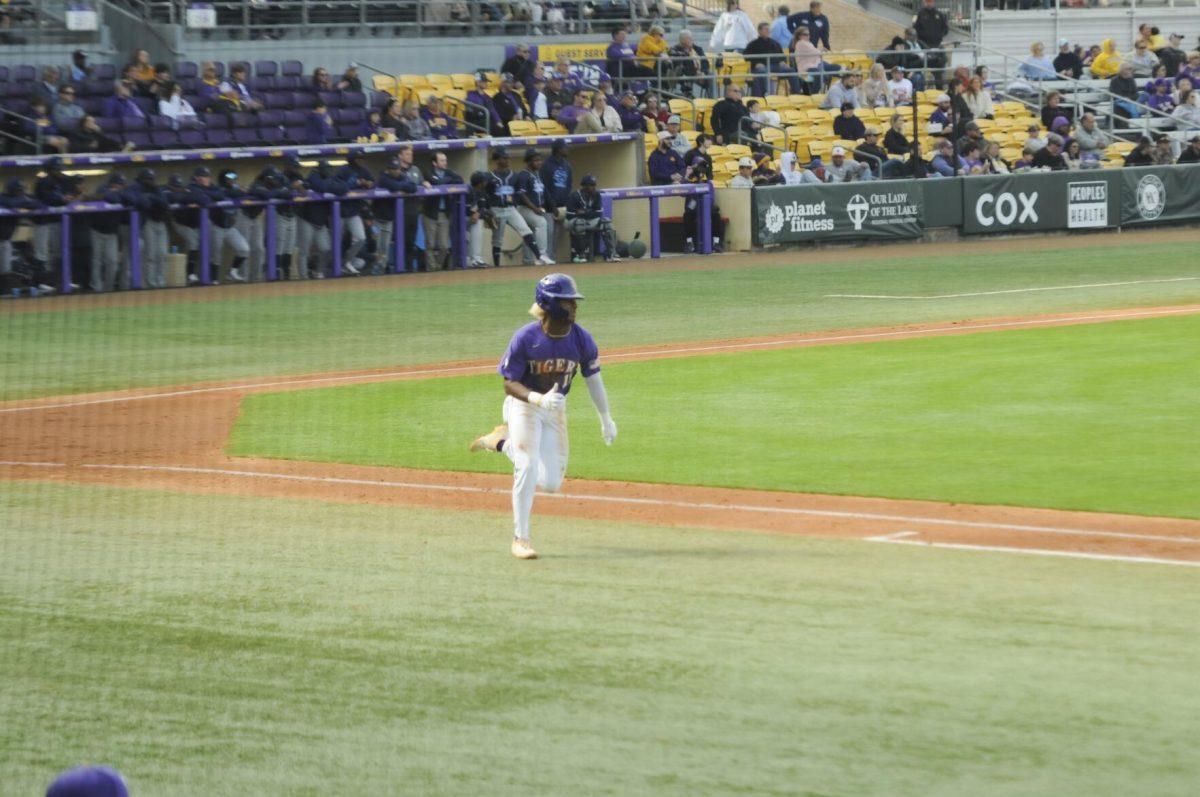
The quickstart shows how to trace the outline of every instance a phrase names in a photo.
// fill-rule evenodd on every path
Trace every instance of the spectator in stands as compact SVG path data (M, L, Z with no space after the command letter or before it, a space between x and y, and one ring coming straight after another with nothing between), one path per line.
M547 221L547 233L548 251L553 255L557 251L558 227L565 222L565 208L570 195L573 182L573 168L567 156L569 147L566 142L560 139L551 144L551 154L543 163L540 169L540 177L546 192L546 207L550 215Z
M335 90L329 73L324 67L319 67L314 70L310 84L311 90L315 92L331 92Z
M795 152L787 151L782 154L780 164L780 175L784 184L789 185L814 184L820 184L821 180L816 174L800 165Z
M1107 38L1101 42L1101 53L1093 59L1090 68L1091 75L1095 78L1110 78L1117 74L1123 62L1122 56L1117 50L1115 39Z
M1083 66L1081 58L1072 49L1068 40L1061 37L1058 41L1058 53L1052 63L1055 74L1065 78L1078 79L1082 76Z
M561 107L565 107L573 103L573 90L565 87L564 80L556 73L551 73L548 79L545 90L547 101L548 113L550 107L556 103Z
M918 41L924 50L941 50L943 40L949 31L948 20L944 12L936 8L935 0L923 0L922 6L914 17L913 28L916 32ZM945 53L924 53L926 64L933 69L941 69L947 62ZM934 82L940 84L942 78L935 72Z
M1026 142L1022 147L1021 156L1011 164L1011 169L1013 173L1028 172L1032 167L1032 160L1038 149Z
M655 75L659 74L659 60L669 51L670 46L665 40L664 36L665 32L663 27L656 24L650 26L649 30L639 41L636 52L637 62L642 68ZM667 70L663 69L661 73L665 74Z
M1031 123L1026 130L1027 136L1025 145L1032 147L1034 152L1035 151L1045 146L1047 140L1041 134L1041 128L1039 124L1035 123Z
M910 153L911 145L904 133L904 125L905 117L898 113L894 113L891 117L888 131L884 134L883 146L889 156L903 158Z
M738 161L738 173L728 182L728 187L733 188L753 188L755 184L753 178L754 162L749 156L743 156Z
M59 88L56 102L51 113L54 124L57 130L70 136L79 126L82 119L86 113L82 106L75 102L75 89L69 85L64 85Z
M515 48L513 55L504 60L499 70L501 74L507 73L511 75L515 81L523 85L527 85L537 63L530 59L531 50L529 44L518 44Z
M977 146L981 154L985 151L987 143L977 122L971 121L964 126L963 135L958 142L960 155L967 145L972 144Z
M770 155L762 153L756 156L755 167L752 174L752 178L755 186L764 185L772 185L783 184L783 179L781 175L773 166Z
M788 21L791 29L805 28L809 30L813 43L827 52L832 49L830 42L830 23L828 17L822 13L822 4L817 0L813 0L809 4L809 10L792 15Z
M709 151L712 145L712 139L706 134L700 134L696 140L696 146L683 157L687 168L683 181L693 183L711 183L713 179L713 163ZM696 251L692 233L697 228L697 220L700 203L696 196L689 196L684 199L683 224L686 236L684 247L685 254ZM724 228L720 210L714 200L710 213L713 253L722 251L720 242L724 234Z
M539 73L532 78L530 86L526 89L525 100L529 110L529 118L533 120L550 119L549 101L546 91L546 82L544 76Z
M1038 41L1030 45L1030 54L1018 67L1017 74L1029 81L1052 80L1058 76L1052 60L1045 54L1045 47L1042 42Z
M1090 158L1099 159L1104 151L1112 142L1112 138L1097 126L1094 114L1086 111L1082 116L1078 127L1075 132L1075 140L1079 143L1082 157L1086 159Z
M659 95L653 92L649 92L644 96L644 101L641 107L641 112L646 119L654 121L657 128L662 129L666 124L671 115L670 111L662 106Z
M547 77L550 79L557 75L564 84L570 84L577 79L576 71L571 65L569 56L565 55L559 55L555 64Z
M768 125L776 127L780 127L781 123L781 118L779 113L765 108L760 101L753 99L746 103L749 118L758 124L759 128Z
M841 107L839 116L835 117L832 124L834 134L844 140L855 141L863 137L865 129L864 123L854 113L854 105L845 102Z
M889 162L888 153L878 144L879 130L873 126L866 126L863 133L864 141L854 149L854 159L862 163L869 168L873 177L877 179L881 177L881 171L884 165Z
M874 63L871 68L868 76L859 88L860 106L866 108L894 107L895 105L883 65L879 63Z
M646 132L646 119L639 108L636 95L631 91L627 91L622 94L616 110L624 132Z
M798 76L795 83L803 82L802 86L796 84L796 88L801 89L807 94L819 93L823 88L826 78L822 73L822 68L824 64L820 50L811 41L811 35L809 29L801 27L796 29L791 42L790 51L793 55L793 64Z
M1151 157L1154 165L1171 165L1175 163L1176 154L1174 149L1175 145L1174 140L1169 136L1163 133L1160 133L1155 136L1153 149L1151 153Z
M154 68L154 78L148 83L134 83L132 87L136 88L139 96L156 101L160 95L164 87L172 80L170 68L166 63L157 63Z
M605 133L609 134L622 132L622 125L620 117L614 108L610 106L602 92L595 92L592 98L590 110L580 117L573 132L577 134L598 134Z
M403 104L400 100L393 98L388 101L381 118L380 125L383 130L391 129L398 139L404 140L407 135L403 108Z
M679 32L677 44L668 52L675 77L695 78L705 73L708 67L708 60L702 48L695 43L693 34L686 29ZM695 80L682 80L677 83L679 93L689 97L704 93L705 81L697 79Z
M231 115L235 113L245 112L247 108L243 105L236 88L228 82L223 82L219 88L219 95L210 105L207 109L208 113Z
M388 140L389 134L382 128L382 114L378 109L372 108L367 112L366 116L351 137L352 140L381 141Z
M363 88L361 80L358 74L357 64L351 61L342 76L336 85L336 90L347 92L361 92Z
M894 106L903 106L912 104L914 97L912 82L906 78L903 67L897 65L892 68L891 77L888 83L888 90Z
M450 247L450 235L452 200L445 196L434 196L427 198L423 204L423 219L426 247L428 251L427 266L430 271L441 270L449 266ZM425 181L431 186L460 185L464 182L461 176L448 168L446 153L439 151L431 156L429 171L425 174Z
M182 88L179 83L171 82L164 89L158 104L158 114L172 120L173 125L176 129L185 124L199 124L198 116L192 105L182 96Z
M313 144L324 144L332 142L336 136L336 131L325 102L318 97L314 102L314 106L307 116L306 121L306 143Z
M935 154L930 162L930 166L933 172L944 177L952 177L963 174L952 143L948 138L939 138L935 144Z
M917 91L922 91L926 88L925 81L926 55L914 28L909 27L904 30L903 42L907 48L908 54L899 56L896 62L905 67L907 73ZM937 54L933 54L935 58Z
M66 137L59 134L50 115L45 101L39 98L35 98L31 101L29 109L26 113L28 119L22 120L15 126L18 136L31 142L37 142L40 136L41 143L40 148L30 146L30 154L43 154L49 152L65 152L68 143Z
M439 140L452 139L459 137L454 117L446 113L441 98L431 94L428 98L425 105L421 110L421 116L428 127L432 138Z
M848 72L843 73L839 81L830 86L820 107L829 109L840 108L847 103L851 103L853 107L858 108L860 101L859 94L857 90L858 77L856 73Z
M1150 77L1158 65L1159 61L1156 55L1150 51L1149 44L1146 39L1139 38L1135 43L1133 52L1126 61L1132 65L1134 77Z
M1169 114L1173 111L1176 105L1172 90L1173 86L1171 81L1167 80L1148 83L1147 90L1151 92L1144 100L1144 104L1162 113Z
M949 95L944 93L939 95L935 99L935 108L928 120L929 124L939 126L932 132L941 132L948 129L952 126L952 118L951 99Z
M1180 130L1187 130L1200 129L1200 91L1194 90L1188 90L1181 98L1179 105L1175 107L1172 113L1176 128Z
M975 67L974 72L974 76L978 77L980 81L980 90L988 92L989 98L993 95L996 87L994 83L989 80L990 74L990 70L986 65L980 64Z
M229 82L237 92L237 97L246 111L255 111L263 108L263 103L251 95L247 83L247 71L245 65L237 64L231 68Z
M681 121L679 116L672 115L668 118L665 130L671 134L670 143L672 148L682 156L692 147L687 138L681 131Z
M1033 154L1032 167L1038 169L1047 169L1053 171L1067 170L1067 165L1063 156L1064 142L1061 136L1052 133L1047 136L1046 145Z
M1181 154L1177 161L1180 164L1191 164L1200 163L1200 135L1195 135L1190 140L1190 144Z
M984 157L985 173L992 174L1008 174L1012 171L1011 166L1002 156L1000 146L998 142L993 141L988 143Z
M468 93L466 99L468 103L464 118L468 123L484 130L490 135L498 136L503 134L504 128L500 116L491 96L487 94L488 79L485 73L481 71L475 75L475 88Z
M687 171L683 157L671 145L671 133L665 130L658 133L658 145L648 158L648 171L652 185L669 185L683 182Z
M200 81L196 86L196 94L202 97L213 99L220 95L219 89L221 82L218 78L215 66L211 63L205 63L202 68Z
M772 93L770 75L789 72L783 50L770 34L770 24L763 22L757 26L757 37L747 43L744 53L750 65L750 71L754 76L752 89L755 96L763 96Z
M529 118L528 109L520 95L516 93L514 86L515 81L514 76L508 73L500 75L500 88L492 98L495 109L499 117L503 135L510 135L510 121L523 121Z
M726 11L721 14L714 26L710 40L710 51L715 53L724 52L742 52L746 46L756 35L756 30L752 21L746 12L741 9L739 0L729 0L726 4Z
M1183 38L1181 34L1173 33L1168 38L1168 43L1162 48L1155 51L1160 61L1166 68L1166 76L1175 77L1182 66L1186 63L1187 55L1181 48Z
M1078 171L1086 168L1086 162L1079 144L1077 140L1072 139L1067 142L1063 154L1063 158L1069 171Z
M618 97L614 90L612 79L606 74L602 73L598 81L598 91L603 94L609 106L615 106L618 102Z
M730 83L725 86L725 98L713 105L711 112L711 123L717 143L722 145L735 143L739 141L742 130L741 119L748 116L749 112L742 101L742 89L738 86Z
M613 28L611 32L612 42L607 46L605 71L616 80L621 87L627 86L630 80L642 79L654 76L654 72L641 66L635 59L635 50L627 41L628 31L622 24Z
M77 50L72 53L72 62L70 66L69 78L70 82L79 83L91 77L93 70L87 63L87 56L85 52L81 50Z
M1154 161L1152 156L1153 142L1148 136L1142 136L1133 149L1126 155L1123 166L1147 166L1154 165Z
M149 52L143 49L135 51L132 59L128 66L131 68L130 77L139 84L143 84L150 85L154 80L154 68L151 62ZM138 84L137 88L139 92L143 91L142 86Z
M966 141L961 150L961 161L964 174L969 175L985 174L987 170L979 144L973 141Z
M1195 86L1200 79L1200 51L1193 51L1187 55L1187 65L1182 67L1177 74L1176 79L1177 83L1185 79L1189 79Z
M125 81L119 81L115 83L113 96L106 99L103 107L102 116L110 118L119 118L146 119L147 115L131 96L130 87Z
M427 141L433 139L433 134L429 125L420 113L420 108L414 100L407 100L403 106L403 118L404 132L403 139L411 141Z
M970 80L967 87L962 93L963 100L971 114L973 119L994 119L995 115L994 108L990 93L984 88L981 76L975 74Z
M1062 94L1057 91L1050 91L1046 96L1046 104L1041 110L1040 117L1043 125L1047 128L1052 130L1054 120L1058 117L1064 117L1069 121L1073 121L1074 109L1068 106L1062 105Z
M1118 73L1110 80L1108 88L1109 92L1115 95L1114 103L1114 112L1118 115L1127 118L1139 118L1142 114L1141 109L1137 107L1136 102L1139 95L1139 89L1132 75L1132 67L1127 64L1123 64L1118 67Z
M790 51L793 34L793 27L789 23L790 10L786 5L781 5L776 8L776 17L770 24L770 35L780 46L782 50L786 52Z
M834 146L831 151L830 162L824 169L826 183L841 183L866 180L871 179L871 171L860 162L846 159L846 149L841 146Z
M575 132L579 125L580 120L589 113L586 102L587 96L583 89L576 89L573 95L571 104L563 107L556 118L569 132Z
M36 98L42 99L48 107L57 101L59 89L61 85L60 73L57 67L47 66L42 68L41 79L32 86L30 92L31 99Z

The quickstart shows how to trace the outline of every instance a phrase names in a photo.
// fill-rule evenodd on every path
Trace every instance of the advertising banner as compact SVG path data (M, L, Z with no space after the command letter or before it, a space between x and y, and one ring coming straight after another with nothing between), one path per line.
M863 239L910 239L922 235L924 207L920 182L897 180L802 186L776 186L754 189L753 197L754 244L763 245L820 240Z
M1200 164L1169 167L1150 167L1126 169L1121 170L1122 189L1121 223L1130 225L1167 222L1200 218Z
M1119 220L1120 184L1115 173L1096 170L996 176L974 176L963 178L963 231L968 234L983 234L1022 231L1103 228L1115 226Z

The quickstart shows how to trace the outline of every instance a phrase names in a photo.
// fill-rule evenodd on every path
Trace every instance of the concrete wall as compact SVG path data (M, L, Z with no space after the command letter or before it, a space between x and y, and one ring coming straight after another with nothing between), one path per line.
M1030 44L1035 41L1045 42L1048 52L1055 53L1055 42L1061 37L1086 46L1098 44L1105 38L1113 37L1120 51L1131 50L1138 26L1144 22L1159 27L1164 36L1172 32L1185 34L1184 49L1195 49L1196 35L1200 27L1200 7L1187 7L1090 8L1076 9L1013 11L979 11L979 42L984 47L1010 55L1023 56L1028 54Z

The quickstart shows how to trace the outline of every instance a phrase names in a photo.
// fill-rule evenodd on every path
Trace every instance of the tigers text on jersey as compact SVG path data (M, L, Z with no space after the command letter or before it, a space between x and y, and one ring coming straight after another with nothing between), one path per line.
M567 394L576 371L587 377L600 372L597 346L591 335L581 326L574 324L566 335L560 338L547 336L538 320L517 330L497 371L505 378L519 382L531 390L541 393L549 393L557 382L561 394Z

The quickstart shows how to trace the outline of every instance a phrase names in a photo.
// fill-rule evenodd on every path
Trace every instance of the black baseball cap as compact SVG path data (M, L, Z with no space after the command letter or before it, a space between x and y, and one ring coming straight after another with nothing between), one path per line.
M510 157L508 152L506 148L502 147L493 150L493 159L497 160L502 158L506 159Z
M208 167L204 166L199 166L194 169L193 173L193 177L207 177L211 176L211 171Z
M594 174L589 173L584 175L581 179L581 186L593 186L597 185L597 180Z

